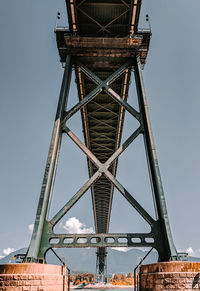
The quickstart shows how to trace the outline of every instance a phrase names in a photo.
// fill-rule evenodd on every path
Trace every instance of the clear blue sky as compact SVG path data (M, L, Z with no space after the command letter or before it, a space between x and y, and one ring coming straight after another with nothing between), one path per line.
M57 11L61 11L62 17L60 24L67 24L64 0L17 0L0 1L0 39L0 133L1 137L0 150L0 229L1 233L0 248L0 257L8 247L16 249L27 246L30 240L28 226L34 222L53 124L63 71L60 63L55 40L54 29ZM199 151L200 145L200 81L199 72L200 62L199 53L200 41L199 37L200 27L199 13L200 0L143 0L141 19L141 26L145 25L145 13L150 15L153 35L146 66L143 71L153 129L174 241L178 250L185 250L191 247L197 256L200 256L200 233L199 229L200 213L200 155ZM88 178L86 160L83 154L64 137L53 199L51 213L55 212ZM134 196L152 213L152 202L141 141L136 141L119 161L118 178ZM111 231L143 231L143 223L117 191L114 196ZM65 219L75 216L88 227L93 227L93 217L89 191ZM81 125L78 114L70 124L71 128L81 137ZM133 131L135 124L127 116L124 128L125 136ZM74 83L70 92L70 106L77 101L77 92ZM130 103L135 91L130 89L129 96Z

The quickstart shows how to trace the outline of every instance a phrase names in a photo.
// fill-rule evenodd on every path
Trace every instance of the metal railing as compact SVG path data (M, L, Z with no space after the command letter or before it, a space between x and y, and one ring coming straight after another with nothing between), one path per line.
M140 282L140 269L141 265L146 258L151 252L153 250L153 246L146 255L142 258L138 264L134 269L134 291L140 291L141 288L139 287L141 287ZM138 269L138 273L137 271Z
M70 270L66 265L66 264L58 255L52 248L51 250L62 264L65 269L65 271L63 275L63 291L66 291L66 287L65 289L66 283L66 279L65 281L66 277L66 271L67 269L68 281L67 290L70 291Z

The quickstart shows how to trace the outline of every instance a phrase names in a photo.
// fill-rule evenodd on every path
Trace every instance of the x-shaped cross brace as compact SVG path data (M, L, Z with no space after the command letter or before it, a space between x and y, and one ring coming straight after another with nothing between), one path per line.
M84 2L87 0L82 0L78 5L77 3L76 7L81 13L87 17L98 26L101 28L97 31L97 34L103 31L109 33L111 33L108 28L109 28L109 26L115 22L120 18L124 16L126 13L130 12L131 8L131 5L127 4L126 1L122 0L121 1L121 2L125 8L125 10L117 16L115 17L110 21L107 24L103 25L97 21L94 17L91 16L80 7L84 4Z
M141 124L129 137L111 156L105 163L101 163L97 158L80 140L66 125L67 120L74 115L77 111L81 109L86 105L100 93L103 89L117 102L124 108L134 117L141 123L140 114L113 90L108 86L113 82L121 75L123 74L129 65L129 63L126 63L104 81L103 81L87 68L83 65L80 65L81 70L85 75L96 83L97 87L73 107L69 111L65 113L62 125L62 131L66 133L79 147L87 156L90 160L97 168L97 170L92 176L77 192L60 210L53 218L49 221L53 228L58 222L69 210L84 194L102 175L105 175L110 182L115 186L128 201L148 223L151 227L155 222L155 221L147 212L136 200L120 183L113 175L108 169L111 165L128 146L136 139L139 134L143 132L143 129Z

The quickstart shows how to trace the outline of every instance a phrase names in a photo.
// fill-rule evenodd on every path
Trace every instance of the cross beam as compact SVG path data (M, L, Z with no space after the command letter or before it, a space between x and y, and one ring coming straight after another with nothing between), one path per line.
M103 247L152 247L157 247L157 239L156 233L126 233L92 234L54 234L54 236L48 236L48 248L77 248L88 247L92 248Z

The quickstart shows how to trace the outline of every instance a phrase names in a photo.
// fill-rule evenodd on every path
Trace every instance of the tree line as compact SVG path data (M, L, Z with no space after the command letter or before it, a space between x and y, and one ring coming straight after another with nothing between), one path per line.
M127 275L125 274L115 274L111 277L113 278L107 278L107 282L114 285L134 285L134 277L131 271ZM83 285L92 284L96 282L95 274L91 273L84 273L82 274L72 275L70 276L70 280L71 284L76 285L85 284Z

